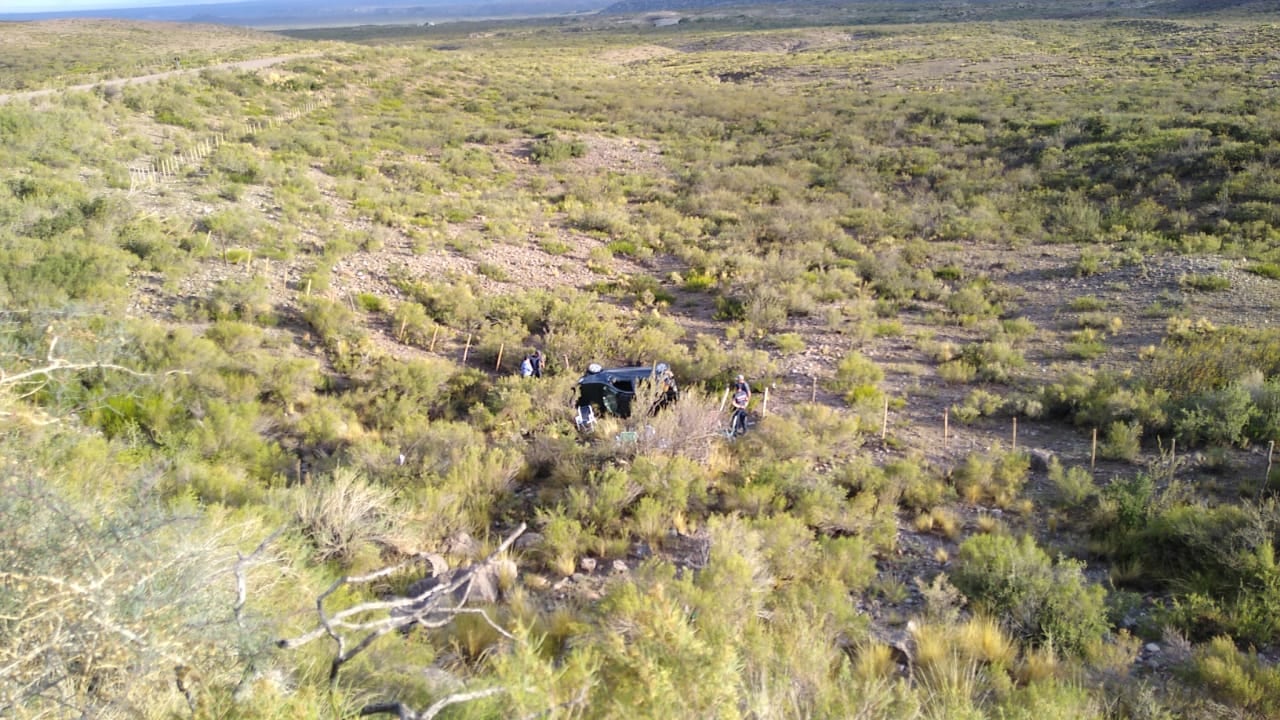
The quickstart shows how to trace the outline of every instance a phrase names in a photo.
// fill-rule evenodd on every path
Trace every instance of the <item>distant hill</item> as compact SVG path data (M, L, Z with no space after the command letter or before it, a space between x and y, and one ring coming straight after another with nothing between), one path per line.
M778 4L776 0L622 0L602 9L601 14L628 14L663 11L693 11L711 8L730 6L765 5Z
M850 2L816 0L812 2L779 2L775 0L621 0L602 9L600 14L630 14L656 12L693 12L730 7L757 8L765 6L793 9L805 7L852 11L872 11L877 21L885 21L888 15L901 14L901 21L922 21L974 19L1060 18L1139 16L1193 15L1227 13L1250 15L1266 13L1275 15L1277 8L1274 0L1112 0L1104 2L1097 0L1026 1L1014 0L973 0L969 2L940 2L929 0L907 0L903 2L884 2L880 0L857 0Z
M460 19L511 18L574 14L599 11L608 0L482 0L478 2L463 0L420 0L412 4L358 0L276 0L264 2L237 2L110 9L70 12L0 13L0 20L39 20L73 18L109 18L133 20L210 23L254 27L350 26L371 24L420 23Z

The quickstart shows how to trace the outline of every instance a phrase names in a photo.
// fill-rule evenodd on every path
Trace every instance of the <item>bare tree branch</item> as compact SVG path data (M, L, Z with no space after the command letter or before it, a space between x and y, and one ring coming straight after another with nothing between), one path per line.
M415 711L403 703L399 702L389 703L380 703L367 705L360 710L359 715L364 716L380 714L396 714L399 720L430 720L435 717L445 708L454 704L475 700L506 692L506 687L494 687L481 690L454 694L439 700L421 712Z
M94 362L74 363L64 358L56 357L54 353L58 340L58 336L52 336L46 356L46 365L10 375L0 368L0 388L26 383L38 382L37 390L26 393L28 395L39 390L52 374L63 371L76 371L100 369L119 372L137 377L148 378L155 377L157 374L143 372L113 363ZM158 375L165 377L173 375L188 375L191 371L181 370L170 370ZM43 380L32 380L43 377Z
M254 561L284 530L283 526L272 533L259 544L247 557L237 551L237 561L234 567L234 573L236 581L237 598L233 607L236 624L243 626L243 610L247 600L247 583L245 572L250 563Z
M286 649L294 649L327 635L334 641L336 648L330 671L330 684L335 685L341 667L385 634L414 625L430 628L443 627L460 614L478 614L492 627L505 637L514 638L494 622L483 609L463 607L468 599L477 573L488 570L528 527L522 522L484 561L459 571L451 581L436 584L411 597L403 597L390 600L365 602L329 615L325 607L325 600L344 585L369 583L397 572L407 566L430 558L428 554L419 554L404 562L362 576L345 576L337 580L317 598L316 604L319 626L297 638L277 640L277 646ZM348 650L349 636L345 633L363 636ZM456 603L446 605L440 602L447 597L455 597ZM380 615L375 619L365 619L374 614Z

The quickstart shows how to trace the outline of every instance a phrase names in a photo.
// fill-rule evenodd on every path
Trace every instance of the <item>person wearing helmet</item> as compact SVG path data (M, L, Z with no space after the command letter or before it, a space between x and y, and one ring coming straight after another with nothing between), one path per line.
M732 395L732 402L731 431L734 436L739 436L745 433L747 421L747 409L751 394L750 387L743 374L738 374L734 382L729 388Z
M659 396L650 409L650 415L656 414L660 410L666 407L678 399L679 393L674 374L666 363L658 363L654 368L654 375L659 384Z

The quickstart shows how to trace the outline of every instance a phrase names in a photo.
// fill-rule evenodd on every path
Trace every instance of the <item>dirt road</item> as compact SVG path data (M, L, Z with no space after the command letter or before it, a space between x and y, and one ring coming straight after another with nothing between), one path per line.
M106 80L60 88L52 88L30 91L0 94L0 103L5 103L10 101L35 99L58 92L89 90L99 86L119 88L129 84L147 83L185 74L193 74L208 69L258 70L298 58L315 56L313 55L288 55L224 63L187 69L178 69L135 77Z

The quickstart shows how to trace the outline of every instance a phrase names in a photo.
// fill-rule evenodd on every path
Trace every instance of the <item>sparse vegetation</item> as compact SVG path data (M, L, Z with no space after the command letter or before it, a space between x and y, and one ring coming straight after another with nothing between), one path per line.
M4 89L57 89L0 106L0 716L348 717L399 702L403 716L455 699L441 717L1275 717L1280 626L1275 441L1280 440L1280 299L1273 288L1280 228L1274 87L1280 31L1272 8L1244 21L1217 11L1157 18L1168 6L1108 6L1105 19L1073 0L1052 9L998 2L967 8L969 23L944 8L823 6L810 18L689 13L668 28L616 17L312 30L285 37L232 30L59 23L0 26ZM318 607L368 608L434 582L444 587L481 560L493 568L459 611L424 608L411 631L379 633L346 658L319 641L292 645ZM578 374L591 363L671 366L683 394L665 410L575 425L571 403ZM750 431L728 440L725 388L742 372L752 386ZM66 85L167 68L177 47L187 72L154 82L61 92ZM201 67L241 57L296 54L263 71ZM514 370L533 348L546 353L543 378L520 378ZM653 407L656 389L642 387L635 408Z

